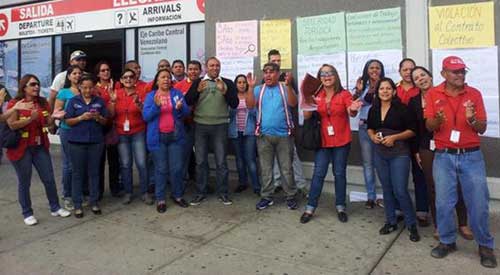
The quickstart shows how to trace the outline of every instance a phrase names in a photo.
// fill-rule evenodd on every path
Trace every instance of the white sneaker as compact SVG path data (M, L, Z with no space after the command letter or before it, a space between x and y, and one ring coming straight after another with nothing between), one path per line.
M37 219L33 216L30 216L24 219L24 223L29 226L32 226L37 224L38 223Z
M63 208L61 208L55 212L51 212L51 215L54 217L60 216L63 217L67 217L71 215L71 212L70 212Z

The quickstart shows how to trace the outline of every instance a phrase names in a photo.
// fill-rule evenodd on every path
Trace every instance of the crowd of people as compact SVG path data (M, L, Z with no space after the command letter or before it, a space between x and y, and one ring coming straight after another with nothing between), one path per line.
M383 63L378 60L367 61L353 91L345 90L334 64L325 64L318 68L317 79L322 82L313 99L318 109L303 111L304 120L318 119L321 141L314 153L314 170L310 188L306 184L297 152L294 136L297 120L298 91L292 73L280 71L281 56L278 50L270 50L267 62L262 68L263 78L260 82L252 73L237 75L234 81L220 76L221 62L215 57L208 58L205 64L207 73L202 77L202 64L195 60L189 61L186 68L182 60L160 60L153 82L141 81L141 66L134 60L126 62L117 82L111 78L111 65L104 61L98 63L93 72L86 71L87 54L78 50L71 54L69 68L55 77L48 100L40 96L40 82L37 76L29 74L21 78L16 96L8 101L0 117L9 127L1 132L13 132L3 144L17 175L19 200L25 225L37 224L30 198L32 166L36 169L44 185L52 216L83 218L85 206L95 215L103 214L99 204L105 188L104 169L107 160L109 190L112 196L121 198L124 205L138 197L147 205L155 204L158 213L167 211L167 185L172 202L183 208L200 204L213 192L224 205L232 205L228 185L227 146L233 146L238 174L238 185L233 192L241 193L250 187L259 198L256 210L263 210L273 205L275 197L283 190L287 209L295 210L299 207L298 192L307 196L307 202L299 222L308 223L315 214L330 162L335 181L335 204L338 220L344 223L348 221L346 197L347 165L352 139L349 118L359 116L358 134L367 194L366 208L383 207L386 221L378 232L383 235L397 230L399 222L403 221L412 242L420 241L418 226L434 225L434 236L440 243L430 252L433 257L442 258L457 249L455 245L457 232L468 240L476 239L482 266L497 267L493 238L489 232L489 198L484 160L480 148L480 135L486 131L487 120L481 93L464 82L468 69L460 57L448 56L442 62L441 74L445 81L434 87L431 73L408 58L403 59L398 67L402 80L396 83L385 75ZM62 146L62 204L59 203L49 146L48 133L58 133ZM216 180L215 191L209 184L209 148L214 152ZM196 194L189 202L185 199L186 185L194 178ZM134 196L133 179L133 162L137 168L140 194ZM415 186L415 206L408 190L410 172ZM383 200L376 198L376 174L382 186ZM0 89L0 103L4 103L7 93ZM454 209L458 218L458 227L455 222Z

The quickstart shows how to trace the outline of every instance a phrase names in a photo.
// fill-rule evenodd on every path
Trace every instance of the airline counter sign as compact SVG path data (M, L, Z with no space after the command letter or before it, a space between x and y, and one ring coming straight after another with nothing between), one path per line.
M204 0L88 0L84 1L78 0L58 0L0 10L0 41L5 40L40 36L78 32L144 26L171 24L204 20L204 11L205 5Z

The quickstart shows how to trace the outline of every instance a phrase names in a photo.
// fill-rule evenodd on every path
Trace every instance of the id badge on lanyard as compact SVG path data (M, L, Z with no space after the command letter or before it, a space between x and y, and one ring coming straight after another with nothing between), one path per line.
M459 143L460 139L461 133L458 129L457 131L457 121L458 111L460 110L460 106L462 105L463 100L461 100L456 109L453 106L452 108L454 112L454 120L453 127L451 131L449 140L453 143ZM450 106L451 108L451 103Z
M126 118L123 125L123 131L125 132L129 132L130 130L130 122L128 118L128 108L126 111Z
M330 121L331 111L331 106L333 99L333 97L328 105L327 103L327 116L328 120L327 133L329 136L333 136L335 135L334 128Z

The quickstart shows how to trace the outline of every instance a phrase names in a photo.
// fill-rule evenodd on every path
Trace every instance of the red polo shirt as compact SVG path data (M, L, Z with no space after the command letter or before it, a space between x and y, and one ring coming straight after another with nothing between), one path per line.
M437 149L452 148L465 148L476 147L480 145L480 140L479 135L467 121L465 115L466 114L464 103L469 100L474 103L476 114L476 119L485 122L487 118L481 94L478 90L469 86L465 85L464 90L454 97L449 94L445 89L445 81L438 86L431 88L427 93L425 97L426 106L424 110L424 118L433 118L438 111L442 109L445 115L445 120L439 129L434 132L434 137ZM460 131L460 137L458 143L450 142L450 138L452 130Z
M188 78L186 76L186 78L179 82L177 82L174 84L174 88L180 90L183 94L184 95L187 93L190 88L192 84L192 81Z
M142 116L142 111L134 102L134 96L130 96L122 89L116 89L115 119L116 129L118 134L123 135L131 135L145 130L146 124ZM129 131L124 131L124 124L127 118L129 121ZM140 102L144 102L144 96L138 94Z
M333 96L328 107L326 101L326 94L325 90L321 90L318 95L317 106L318 104L317 111L319 113L321 120L321 129L322 147L339 147L347 144L351 142L351 132L349 120L349 115L347 109L352 103L352 95L346 90L341 91ZM333 125L334 135L328 135L328 126Z
M412 97L419 95L419 89L416 87L411 87L410 89L406 90L402 87L401 82L400 82L397 87L397 95L403 104L408 105L409 102Z

